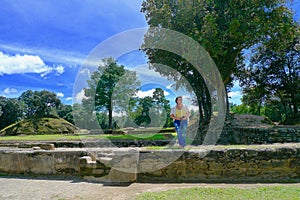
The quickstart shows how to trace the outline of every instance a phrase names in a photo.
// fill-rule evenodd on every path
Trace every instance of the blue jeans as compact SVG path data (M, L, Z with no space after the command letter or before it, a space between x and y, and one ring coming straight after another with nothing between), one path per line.
M178 140L180 146L185 146L186 144L186 134L187 124L188 126L187 120L174 120L174 124L176 132L177 132Z

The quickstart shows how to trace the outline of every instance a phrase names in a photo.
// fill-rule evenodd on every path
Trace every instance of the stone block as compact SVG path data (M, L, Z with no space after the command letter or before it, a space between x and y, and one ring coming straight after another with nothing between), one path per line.
M32 147L33 150L41 150L41 147L37 146Z
M55 148L54 144L41 144L40 147L41 149L48 150L55 150Z
M87 164L93 162L92 158L89 156L84 156L79 158L80 162L80 163L85 164Z
M135 173L128 173L114 169L112 168L107 175L100 177L98 177L91 173L92 174L88 174L82 178L84 178L84 179L97 182L114 184L125 183L131 183L136 181L137 179L137 174Z

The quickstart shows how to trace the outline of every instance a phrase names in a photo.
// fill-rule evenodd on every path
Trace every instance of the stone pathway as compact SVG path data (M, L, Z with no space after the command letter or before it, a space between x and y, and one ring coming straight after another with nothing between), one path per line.
M33 200L31 199L40 200L83 200L87 199L92 200L132 200L140 193L152 191L161 191L178 188L195 187L229 187L250 188L263 186L286 185L292 185L300 187L300 183L290 184L207 184L203 183L195 184L148 184L136 183L120 186L105 185L100 183L96 183L86 182L78 179L68 180L36 178L12 177L0 177L0 200Z

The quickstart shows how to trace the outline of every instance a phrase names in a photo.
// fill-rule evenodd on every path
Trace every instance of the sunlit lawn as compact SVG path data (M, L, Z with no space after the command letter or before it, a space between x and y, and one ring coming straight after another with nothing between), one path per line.
M135 200L167 200L171 199L182 200L202 200L200 199L207 200L240 200L300 200L300 187L294 186L267 186L265 187L261 187L248 189L234 188L194 188L176 189L160 192L150 192L144 193L138 196Z
M67 134L69 135L61 134L46 134L42 135L31 135L11 136L4 136L0 137L0 141L37 141L58 140L67 140L74 141L84 139L106 139L104 138L111 139L115 139L134 140L164 140L167 138L162 134L136 134L132 135L128 134L124 135L101 134L96 134L92 135L86 134L73 134L75 135Z

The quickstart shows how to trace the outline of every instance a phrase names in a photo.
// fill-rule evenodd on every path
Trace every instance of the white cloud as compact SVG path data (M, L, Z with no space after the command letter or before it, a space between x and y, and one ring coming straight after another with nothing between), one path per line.
M232 91L234 92L229 92L228 95L230 98L229 97L229 102L233 103L237 105L243 104L242 103L241 101L242 95L241 91Z
M88 67L84 67L80 69L79 73L81 77L83 77L87 78L91 77L92 73L93 73L92 69L86 68Z
M232 91L234 92L229 92L228 95L229 97L234 98L240 97L241 99L242 95L240 91Z
M65 98L66 101L70 101L74 98L70 97Z
M64 98L64 94L60 92L56 93L57 96L62 98L63 96Z
M47 61L54 62L67 63L71 65L77 65L82 63L86 56L87 55L81 54L76 53L78 52L71 52L62 50L54 49L50 49L46 48L44 49L32 47L22 46L18 46L10 44L6 44L0 43L0 48L3 49L14 52L19 52L25 54L35 54L42 55L42 57L47 59Z
M10 94L17 93L17 90L13 88L7 88L2 92L7 95Z
M153 95L153 91L154 93L155 89L151 89L151 90L142 91L138 91L136 95L136 96L140 98L144 98L144 97L148 96L152 97ZM164 95L167 96L169 95L169 93L165 91L164 90Z
M169 92L164 91L164 96L168 96L169 94Z
M0 75L7 74L19 74L32 73L36 73L41 74L42 78L43 77L55 70L58 74L62 74L64 71L64 67L60 65L55 67L51 67L45 64L44 62L39 56L35 55L26 55L28 54L20 55L18 54L13 56L5 54L2 52L0 52Z
M0 51L0 74L10 74L31 73L44 73L50 70L50 67L46 65L45 64L42 59L38 56L26 55L18 55L12 56L4 54Z
M51 72L50 68L49 70L44 72L45 73L41 73L41 77L44 77L46 78L44 79L48 79L45 77L45 76Z
M85 95L84 89L83 89L76 95L75 100L76 102L74 103L81 103L82 101L82 99L86 99L87 97Z
M144 98L144 97L148 96L152 97L153 93L155 90L156 89L150 89L152 90L142 91L138 91L136 95L136 96L140 98Z
M172 89L172 88L174 84L170 84L165 87L168 89Z
M61 65L57 66L56 65L55 69L57 72L57 74L63 74L64 72L64 67Z

